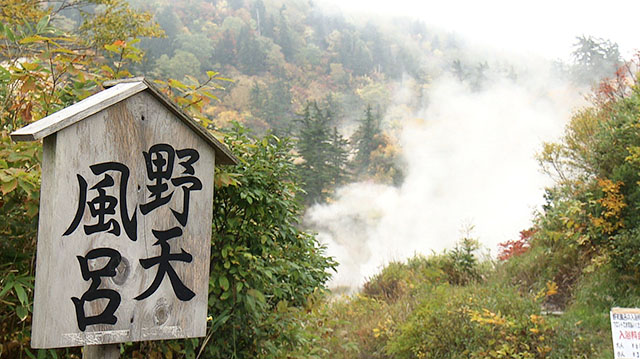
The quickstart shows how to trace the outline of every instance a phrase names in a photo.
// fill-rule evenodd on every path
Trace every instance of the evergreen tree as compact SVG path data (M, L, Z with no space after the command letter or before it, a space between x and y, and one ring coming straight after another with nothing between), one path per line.
M279 45L284 56L287 61L292 62L294 59L294 55L296 52L294 40L293 30L292 30L286 15L285 13L286 5L283 5L280 10L278 19L276 32L274 37L275 43Z
M589 85L594 85L604 78L613 76L618 68L623 64L617 44L609 40L588 36L582 36L577 38L572 55L574 63L572 73L574 80L578 83Z
M465 81L468 76L468 72L464 64L459 60L461 59L458 59L454 60L451 67L451 71L457 79L461 82Z
M365 111L365 116L361 121L359 126L354 135L353 143L355 147L355 152L354 167L356 174L365 176L373 174L373 167L371 161L371 153L377 149L381 144L380 134L381 135L379 115L374 115L370 104L368 105Z
M335 126L334 126L331 133L330 142L329 164L330 170L330 183L333 188L336 188L347 183L351 177L347 167L349 154L348 148L349 142L346 138L343 137Z
M306 193L304 201L308 204L322 202L326 200L331 192L336 186L344 183L346 179L347 149L347 140L340 135L335 127L330 127L331 115L329 111L322 111L316 102L310 102L305 105L300 121L300 129L298 135L298 152L304 161L299 166L301 178L304 183L303 187Z

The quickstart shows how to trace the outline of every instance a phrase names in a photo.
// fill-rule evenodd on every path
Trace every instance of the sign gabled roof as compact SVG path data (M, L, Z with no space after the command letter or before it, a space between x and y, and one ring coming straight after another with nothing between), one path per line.
M15 141L33 141L38 140L57 132L130 97L143 91L147 91L170 111L187 125L192 130L209 144L215 150L216 164L227 165L234 165L238 163L238 159L234 156L228 148L175 104L166 96L144 78L139 77L130 79L108 82L104 84L107 89L88 97L81 101L11 133L11 138Z

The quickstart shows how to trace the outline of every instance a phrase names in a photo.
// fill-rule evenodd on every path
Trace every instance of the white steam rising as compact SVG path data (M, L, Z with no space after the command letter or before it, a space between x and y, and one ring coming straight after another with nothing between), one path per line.
M390 261L404 259L418 253L428 254L452 247L460 239L462 227L470 224L475 226L473 234L487 248L496 253L498 243L517 238L519 231L529 228L534 210L542 204L544 187L549 184L548 178L540 172L534 155L540 150L542 142L557 139L571 114L582 99L575 88L548 80L546 72L532 72L528 79L522 77L516 82L507 79L493 81L481 91L473 91L453 78L443 78L431 85L428 93L429 105L416 113L406 113L401 123L400 139L406 167L404 183L398 187L369 183L353 183L339 189L334 203L314 206L307 213L306 220L319 234L319 239L328 245L328 252L341 264L330 286L358 287ZM397 108L407 109L401 98L406 98L407 88L398 89L396 108L387 112L397 114Z

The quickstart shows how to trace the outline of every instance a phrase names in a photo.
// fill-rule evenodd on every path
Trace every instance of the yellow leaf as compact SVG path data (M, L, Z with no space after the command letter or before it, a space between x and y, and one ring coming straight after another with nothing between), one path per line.
M118 53L120 52L120 50L117 46L113 45L106 44L108 45L104 45L104 48L109 51L111 52Z
M43 37L38 35L34 35L34 36L25 37L18 42L21 44L28 44L40 41L46 40L47 39Z
M35 63L23 62L25 63L21 63L21 65L24 69L28 71L32 71L38 68L39 65Z
M550 281L546 283L547 290L546 292L546 296L550 296L554 295L558 293L558 287L555 281Z
M180 81L173 79L169 79L169 85L173 87L185 89L188 87Z
M114 70L109 67L110 66L104 65L102 67L101 65L101 70L102 70L110 74L114 74Z
M68 54L75 55L75 51L74 53L72 50L64 48L58 48L51 51L54 53L64 53Z

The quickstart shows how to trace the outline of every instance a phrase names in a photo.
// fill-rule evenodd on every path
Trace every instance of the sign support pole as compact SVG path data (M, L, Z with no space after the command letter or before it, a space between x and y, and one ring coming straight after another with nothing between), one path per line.
M120 348L119 344L106 344L104 345L92 345L83 347L83 359L120 359Z

